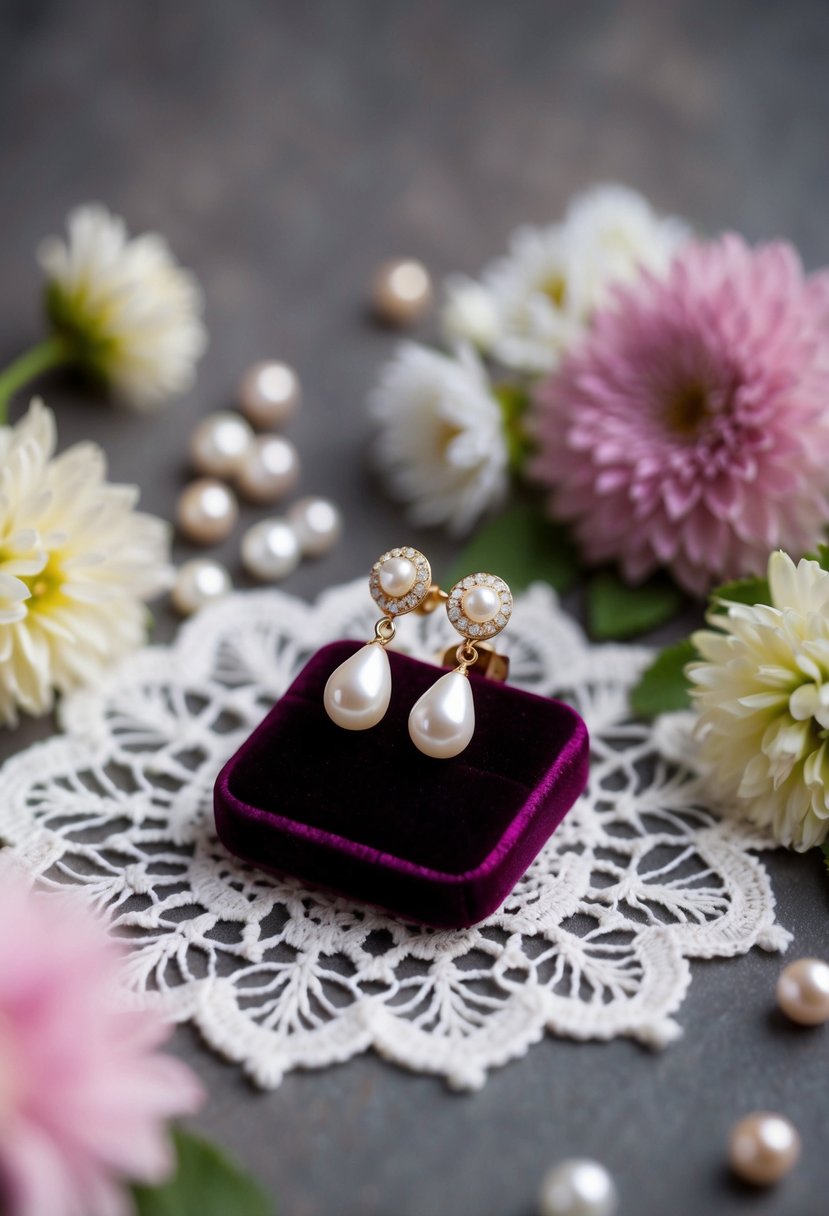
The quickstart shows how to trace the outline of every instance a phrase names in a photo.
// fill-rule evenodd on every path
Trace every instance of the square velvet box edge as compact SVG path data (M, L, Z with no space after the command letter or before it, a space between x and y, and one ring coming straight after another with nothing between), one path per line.
M571 707L558 701L557 705L570 719L573 728L566 744L496 844L476 866L461 873L450 873L425 866L274 812L267 812L267 826L262 823L264 812L238 798L230 787L238 751L224 765L214 786L214 811L217 835L228 851L257 868L278 876L288 875L334 892L342 897L380 907L393 915L438 928L465 928L483 920L499 908L585 788L589 762L589 740L586 725ZM337 890L329 876L344 855L361 874L364 884L359 895ZM267 847L259 857L251 856L250 835L268 835ZM250 743L269 732L276 706L250 735ZM554 787L560 807L554 818L545 817L545 806ZM281 848L280 865L272 862L275 840ZM424 895L430 911L424 916Z

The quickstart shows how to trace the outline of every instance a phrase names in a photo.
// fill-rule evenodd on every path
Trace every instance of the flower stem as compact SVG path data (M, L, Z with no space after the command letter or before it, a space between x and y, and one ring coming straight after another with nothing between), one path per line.
M12 396L21 388L48 369L70 362L72 357L70 345L60 335L53 334L23 353L0 373L0 426L7 422L8 404Z

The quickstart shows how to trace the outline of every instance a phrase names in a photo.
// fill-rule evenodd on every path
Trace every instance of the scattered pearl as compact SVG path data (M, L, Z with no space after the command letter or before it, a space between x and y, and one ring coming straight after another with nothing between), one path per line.
M295 414L301 399L301 387L295 371L285 363L274 361L255 363L243 376L238 389L238 401L241 410L253 425L262 428L280 427L290 421Z
M290 574L297 566L301 556L299 544L295 531L284 519L272 518L255 523L245 534L241 544L241 556L244 567L253 577L266 582L276 581Z
M318 497L305 497L292 504L287 514L288 521L295 530L303 555L310 557L319 557L329 551L340 537L342 530L342 518L339 509L327 499Z
M180 495L177 510L177 519L181 532L194 543L207 545L221 542L231 533L238 516L238 506L232 491L220 481L204 478L191 482Z
M171 593L172 602L177 611L185 616L193 614L208 604L220 599L232 590L232 583L229 573L221 564L209 559L194 559L185 563L178 569Z
M387 324L401 327L415 323L425 314L432 301L432 287L429 273L421 262L411 259L398 259L383 263L376 272L372 283L371 296L373 310L380 320Z
M417 573L415 564L407 558L399 557L391 557L384 561L379 571L379 581L382 591L389 597L398 598L406 595L416 583Z
M777 1000L782 1011L792 1020L802 1025L817 1025L829 1021L829 963L817 958L802 958L791 963L782 972L777 983Z
M266 435L254 439L238 467L236 483L244 497L256 503L273 503L285 496L296 486L300 473L300 462L296 448L291 442L277 435Z
M499 593L490 586L482 585L476 585L466 590L462 598L463 612L472 622L483 623L493 620L501 610L501 603Z
M617 1210L617 1192L611 1176L605 1167L595 1161L587 1159L570 1159L563 1161L548 1172L543 1180L540 1196L540 1216L611 1216Z
M451 671L441 677L420 697L411 710L408 723L409 733L413 743L424 755L441 759L454 757L462 752L468 745L474 732L475 718L473 697L468 677L457 671Z
M239 414L227 410L208 415L202 419L193 432L190 443L190 458L195 469L202 474L219 477L231 475L238 467L253 438L251 428Z
M729 1159L732 1169L743 1180L761 1187L778 1181L791 1171L800 1156L800 1138L796 1129L788 1119L776 1113L756 1112L740 1120L732 1130L729 1143Z
M375 726L386 713L391 698L391 675L388 657L383 646L376 643L369 643L343 662L329 677L324 690L324 703L327 714L337 725L348 730L363 730Z

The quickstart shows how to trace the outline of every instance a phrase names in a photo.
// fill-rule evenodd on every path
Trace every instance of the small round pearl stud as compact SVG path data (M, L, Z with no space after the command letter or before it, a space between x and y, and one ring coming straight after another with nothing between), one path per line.
M253 439L251 428L239 414L229 411L221 411L209 415L202 419L193 432L190 442L190 457L194 468L200 473L207 476L224 477L232 475L238 468Z
M278 428L286 424L294 417L301 401L301 387L296 372L288 365L279 361L264 361L255 364L245 373L238 387L237 396L240 409L251 424L262 429Z
M218 544L228 536L235 525L238 515L238 506L232 491L220 481L210 478L203 478L193 482L185 488L180 496L177 509L177 519L180 530L192 542L203 545Z
M342 533L342 516L335 504L325 498L309 496L298 500L287 510L287 519L296 532L303 555L309 557L320 557L329 551L336 543Z
M371 289L371 301L374 314L385 324L398 327L404 327L415 323L423 316L430 306L433 294L430 276L424 265L415 259L396 259L382 264L375 273Z
M288 440L278 435L264 435L254 439L242 457L237 470L236 483L240 493L248 500L261 504L274 503L288 494L297 484L300 473L300 460L295 446Z
M206 606L222 598L232 590L231 577L223 565L210 559L197 558L183 564L177 571L171 593L172 602L177 611L184 616L189 616Z
M792 1170L800 1155L800 1138L796 1129L790 1121L779 1114L768 1112L755 1112L740 1120L732 1130L729 1142L729 1159L733 1172L744 1181L759 1186L766 1186L777 1182Z
M293 571L299 563L301 555L299 543L295 531L286 520L275 517L260 521L249 528L242 539L241 556L244 567L251 576L263 582L275 582L285 577Z
M617 1192L611 1176L605 1167L596 1161L585 1159L569 1159L563 1161L548 1172L543 1180L540 1196L540 1216L612 1216L617 1208Z
M829 962L814 958L801 958L791 963L781 972L777 985L777 998L780 1009L794 1022L807 1026L815 1026L829 1021Z

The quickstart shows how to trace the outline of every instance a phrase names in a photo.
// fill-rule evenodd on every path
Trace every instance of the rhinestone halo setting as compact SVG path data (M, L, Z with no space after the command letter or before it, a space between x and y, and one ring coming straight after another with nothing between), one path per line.
M484 572L480 572L467 576L452 587L446 605L447 614L453 627L471 642L484 641L494 637L506 627L512 612L513 602L512 594L507 584L496 576ZM490 589L494 592L492 617L484 621L473 621L467 616L464 606L465 593L477 587Z
M411 547L400 547L387 551L373 564L369 580L370 593L382 613L389 617L401 616L416 609L426 597L431 585L431 565L422 553ZM397 597L386 594L381 583L381 571L385 563L393 559L403 559L412 563L414 570L414 581L406 594Z

